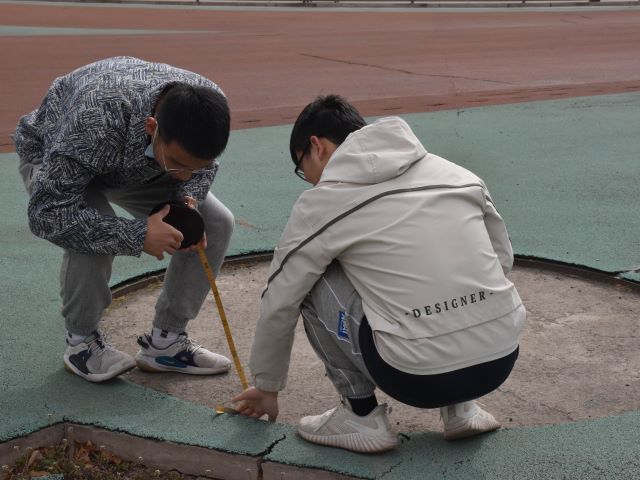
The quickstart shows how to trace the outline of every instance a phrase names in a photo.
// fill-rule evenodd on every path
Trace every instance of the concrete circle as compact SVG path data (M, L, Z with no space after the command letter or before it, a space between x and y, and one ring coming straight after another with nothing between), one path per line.
M510 275L528 309L528 320L522 340L520 357L510 378L496 391L480 400L506 427L564 423L603 417L640 409L640 352L638 348L640 299L639 290L623 283L605 282L575 274L519 265ZM267 278L269 261L254 262L224 266L217 283L239 355L249 376L247 364L256 320L258 315L260 294ZM320 413L336 405L338 397L324 373L323 367L308 344L300 322L298 326L287 388L280 395L280 422L295 423L301 416ZM217 404L225 403L242 389L235 370L221 376L201 377L178 374L149 374L136 369L125 376L133 382L212 408ZM117 298L104 316L102 329L117 347L132 354L137 353L136 336L150 329L156 300L161 284L156 283ZM189 335L208 348L230 356L213 297L210 293L199 315L189 326ZM418 409L404 405L379 392L379 400L393 405L391 419L398 432L441 430L438 411Z

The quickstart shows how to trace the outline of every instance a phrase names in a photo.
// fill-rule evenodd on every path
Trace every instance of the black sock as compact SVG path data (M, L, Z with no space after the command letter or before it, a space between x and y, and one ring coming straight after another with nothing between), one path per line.
M376 395L369 396L371 397L352 399L354 398L346 398L351 406L352 410L356 415L361 416L365 416L372 412L378 404Z

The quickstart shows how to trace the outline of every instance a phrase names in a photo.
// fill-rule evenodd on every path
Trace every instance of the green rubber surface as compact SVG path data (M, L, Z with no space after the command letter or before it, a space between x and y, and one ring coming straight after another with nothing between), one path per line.
M625 279L640 283L640 273L638 272L626 272L621 275L620 276Z
M566 479L594 480L638 478L640 471L640 453L638 448L640 413L636 412L618 417L572 424L504 430L479 437L450 443L443 441L441 433L412 433L403 438L400 447L391 452L376 455L356 454L332 448L312 445L296 437L289 436L264 458L269 461L330 470L337 473L386 480L405 480L409 479L436 480L514 479L529 480Z
M58 272L61 250L30 234L26 219L27 198L18 175L16 154L0 154L0 200L5 207L0 222L1 268L0 327L0 443L62 421L93 425L145 437L195 445L241 454L266 455L265 460L338 472L364 478L403 479L409 478L490 479L605 478L640 478L640 412L575 424L506 430L450 445L434 433L410 433L396 451L379 456L362 455L306 444L295 435L293 427L228 416L215 416L212 410L121 380L96 386L63 371L61 358L64 329L59 313ZM430 151L463 165L485 179L508 226L516 253L597 269L639 282L640 250L639 141L637 131L640 94L623 94L410 115L403 115ZM212 191L235 213L237 225L228 255L235 255L273 250L294 201L306 185L294 176L287 148L290 125L233 132ZM112 285L167 265L154 259L121 257L115 261Z

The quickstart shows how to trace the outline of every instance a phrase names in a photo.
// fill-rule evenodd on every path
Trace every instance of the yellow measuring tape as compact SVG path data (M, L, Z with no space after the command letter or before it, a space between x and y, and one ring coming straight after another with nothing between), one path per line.
M209 264L203 248L198 245L198 253L208 278L215 300L226 337L237 372L243 387L246 390L249 386L236 349L231 332L224 310L212 270ZM217 405L216 410L218 413L222 413L220 410L226 407L218 407Z

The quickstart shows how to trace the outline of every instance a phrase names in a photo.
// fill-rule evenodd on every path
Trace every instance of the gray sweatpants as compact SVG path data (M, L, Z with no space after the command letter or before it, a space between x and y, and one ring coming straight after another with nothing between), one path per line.
M313 348L324 364L328 376L337 390L343 397L356 398L364 398L374 394L375 385L365 365L360 349L358 337L360 323L364 316L361 299L338 262L334 260L314 286L301 305L301 312L307 336Z
M111 303L111 292L109 285L114 255L80 253L64 250L60 275L60 292L62 300L62 312L68 332L80 335L89 335L96 329L104 311ZM165 275L164 285L156 304L153 326L176 333L184 331L189 320L196 317L209 290L209 284L197 252L177 252L171 259ZM167 174L150 183L115 189L102 186L97 182L90 184L85 193L87 203L104 215L116 215L109 202L120 206L136 218L146 218L150 210L159 203L167 200L171 189ZM198 204L198 211L203 217L208 244L206 254L216 276L219 272L234 228L234 219L232 214L210 191L206 198ZM26 189L30 193L34 166L21 161L20 170Z

